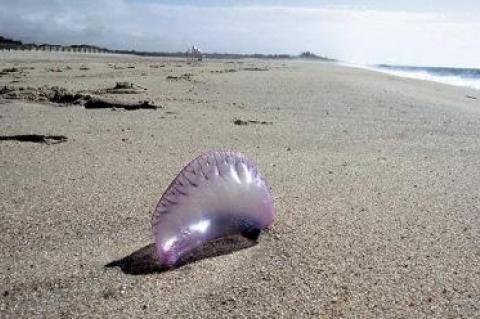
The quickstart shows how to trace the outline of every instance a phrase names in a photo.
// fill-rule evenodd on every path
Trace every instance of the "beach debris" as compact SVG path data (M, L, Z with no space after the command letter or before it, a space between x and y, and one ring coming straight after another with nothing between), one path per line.
M2 69L2 72L5 73L9 73L20 72L20 69L13 67L11 68L6 68Z
M223 70L211 70L210 73L233 73L238 71L235 69L225 69Z
M252 120L248 120L234 119L233 122L236 125L241 125L256 124L269 125L273 125L273 122L264 121Z
M234 119L233 122L235 125L248 125L248 121L246 121L239 119Z
M4 87L0 89L0 94L5 94L15 91L15 87L11 86L9 86L5 85Z
M170 75L165 79L169 80L173 80L177 81L180 80L184 80L191 81L191 77L194 75L191 73L185 73L183 74L178 76L174 75Z
M134 84L130 82L116 82L116 84L114 88L112 89L129 89L134 87Z
M83 97L83 95L79 93L75 93L65 88L64 88L56 86L50 88L50 90L43 90L42 93L50 102L58 103L63 104L73 103L77 101Z
M15 67L10 67L12 68L6 68L2 69L2 71L0 72L5 73L11 73L20 72L21 70Z
M30 101L44 102L47 101L64 104L68 103L72 103L83 97L82 94L72 92L67 89L56 86L50 87L45 86L37 88L29 87L21 87L5 86L0 89L0 97L7 99L20 99Z
M246 67L241 70L250 71L268 71L269 69L265 67Z
M129 102L121 101L114 99L107 99L81 92L73 92L65 88L56 86L50 87L45 86L37 88L27 87L21 87L5 86L0 89L0 97L7 99L19 99L36 102L52 102L60 105L73 104L79 104L88 109L99 108L119 108L127 110L150 109L162 108L148 101ZM119 82L121 88L126 84Z
M477 97L470 95L466 95L466 98L472 99L476 100L477 98Z
M48 101L56 103L72 103L81 98L83 95L76 93L71 92L67 89L56 86L50 87L46 87L46 86L38 88L26 87L14 87L6 86L0 90L0 94L3 98L10 99L22 99L32 101Z
M112 88L102 89L93 91L94 94L138 94L143 92L147 90L147 88L141 86L130 82L116 82L116 85Z
M184 257L190 254L195 248L210 241L232 235L240 235L255 242L262 230L268 228L272 225L275 214L273 199L265 180L255 163L241 153L226 151L210 151L196 158L184 167L167 189L161 198L154 212L152 221L155 239L158 262L159 266L168 269L179 265Z
M84 106L86 109L90 109L119 108L127 110L151 109L161 108L161 106L158 106L148 101L140 101L136 103L122 101L110 99L106 99L98 97L90 97L86 98Z
M83 71L90 70L90 68L86 66L82 66L78 69Z
M24 135L14 135L0 136L0 141L15 141L24 142L41 143L50 145L51 144L55 144L62 143L67 141L67 137L62 135L51 135L31 134L28 134Z
M11 73L15 74L16 72L20 72L18 71L11 71L9 70L15 69L17 68L5 68L7 69L2 69L4 70L0 71L0 77L6 75L13 74Z

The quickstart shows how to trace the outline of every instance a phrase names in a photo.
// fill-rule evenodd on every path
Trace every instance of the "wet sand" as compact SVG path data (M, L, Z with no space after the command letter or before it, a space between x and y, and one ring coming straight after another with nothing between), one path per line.
M208 61L196 65L173 59L84 54L0 52L0 70L16 68L16 72L1 72L0 87L8 86L0 101L0 157L0 249L0 317L26 317L265 318L269 317L388 318L399 317L480 318L480 92L466 89L322 63L287 61ZM197 260L172 271L158 272L152 264L150 219L154 208L165 188L187 162L209 149L229 149L243 152L257 161L271 187L278 214L272 230L261 235L257 244L228 242L231 246L209 258ZM52 103L51 93L39 93L39 87L50 92L55 85L73 94L92 95L128 104L146 100L159 108L128 111L122 108L86 109L80 99L71 103ZM117 81L135 83L139 92L118 94L104 91L113 88ZM11 138L20 135L37 135L33 141Z

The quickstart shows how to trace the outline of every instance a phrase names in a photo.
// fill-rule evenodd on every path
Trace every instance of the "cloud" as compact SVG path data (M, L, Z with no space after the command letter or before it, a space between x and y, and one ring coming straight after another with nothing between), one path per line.
M50 1L21 0L0 5L0 29L6 35L28 41L68 44L77 43L89 43L107 47L143 50L182 51L194 43L209 52L274 53L287 53L296 54L306 49L320 54L360 63L387 63L429 65L470 66L480 67L480 44L477 37L480 32L480 24L474 16L467 13L452 13L376 10L347 6L327 6L249 5L206 6L161 4L150 1L116 1L112 0Z

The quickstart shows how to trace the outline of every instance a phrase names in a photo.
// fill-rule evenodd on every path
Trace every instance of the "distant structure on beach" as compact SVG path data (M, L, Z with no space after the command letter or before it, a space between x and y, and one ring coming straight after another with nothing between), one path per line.
M195 62L196 61L202 61L203 57L200 49L197 47L193 45L192 48L188 49L186 53L187 59L187 61Z

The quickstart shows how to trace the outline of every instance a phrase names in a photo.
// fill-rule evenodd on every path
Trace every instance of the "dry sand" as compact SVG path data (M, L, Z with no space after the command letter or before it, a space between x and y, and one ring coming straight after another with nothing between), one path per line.
M149 90L136 94L118 94L114 97L123 101L149 100L164 108L155 110L86 109L81 106L0 99L0 135L30 134L63 135L69 140L55 144L0 140L0 288L0 317L42 317L269 318L273 317L414 318L480 318L480 92L323 63L280 61L211 61L191 66L180 60L104 55L0 52L0 69L16 67L22 72L7 72L0 77L0 86L28 87L59 86L74 91L92 91L114 87L116 81L130 81ZM150 245L153 241L150 223L151 211L170 182L186 162L208 149L229 149L244 152L258 162L272 189L278 214L272 231L262 234L257 245L214 257L199 260L172 271L158 272L148 269ZM235 125L234 119L272 122ZM104 266L131 255L117 267Z

